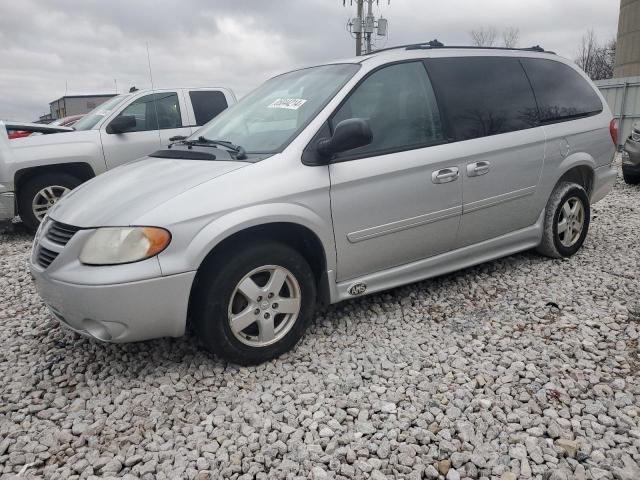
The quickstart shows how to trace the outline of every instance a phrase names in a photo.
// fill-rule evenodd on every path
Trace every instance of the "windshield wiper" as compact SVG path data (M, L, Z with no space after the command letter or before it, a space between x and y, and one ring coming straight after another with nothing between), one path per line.
M197 140L184 140L180 142L188 147L199 146L205 146L209 145L214 146L220 146L224 147L233 152L234 152L236 159L241 160L246 159L247 157L245 149L242 146L236 145L231 142L223 140L213 140L206 138L203 136L199 136Z

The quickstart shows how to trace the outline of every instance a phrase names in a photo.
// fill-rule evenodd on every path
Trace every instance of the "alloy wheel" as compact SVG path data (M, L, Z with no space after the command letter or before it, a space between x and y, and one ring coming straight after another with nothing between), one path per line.
M48 211L57 201L70 191L70 189L64 186L54 185L52 186L48 186L37 192L32 201L32 210L34 215L39 222L41 222Z
M295 324L301 309L301 291L300 286L293 274L283 267L274 265L266 265L257 268L246 274L233 290L228 308L228 322L233 335L244 344L255 347L262 347L273 344L283 338Z
M581 200L577 197L569 197L562 206L558 219L557 228L559 239L562 245L567 248L576 244L580 238L584 226L585 216L585 210Z

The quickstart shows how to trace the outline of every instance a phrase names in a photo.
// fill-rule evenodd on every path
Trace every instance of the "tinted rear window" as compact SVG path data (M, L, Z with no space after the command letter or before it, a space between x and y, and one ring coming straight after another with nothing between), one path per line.
M541 120L545 122L561 121L567 119L596 114L601 112L603 108L600 99L587 81L572 68L562 63L552 60L529 58L523 58L522 62L535 92L540 112Z
M458 141L505 133L534 127L539 124L538 111L532 89L518 58L502 57L456 57L426 60L428 71L438 96L438 100L447 118L449 130Z
M193 107L196 123L196 125L201 126L203 125L227 108L227 102L223 93L219 91L191 91L189 94Z

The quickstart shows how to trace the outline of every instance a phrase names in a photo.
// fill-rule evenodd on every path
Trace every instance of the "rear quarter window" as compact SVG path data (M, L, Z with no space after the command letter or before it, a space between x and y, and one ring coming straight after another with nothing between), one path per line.
M523 58L521 61L530 80L535 93L539 108L541 120L546 123L593 115L602 112L603 107L599 97L589 83L576 71L566 64L552 60L533 58Z
M518 58L512 57L475 57L432 58L426 60L427 69L437 94L439 103L447 120L448 130L456 141L466 140L511 132L539 126L538 110L532 89Z
M205 124L227 108L228 105L224 94L219 91L190 91L189 94L192 104L195 117L196 125L201 126Z

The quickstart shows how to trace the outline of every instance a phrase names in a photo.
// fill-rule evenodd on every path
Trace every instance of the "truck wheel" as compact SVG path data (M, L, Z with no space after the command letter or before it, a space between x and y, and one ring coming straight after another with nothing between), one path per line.
M626 169L625 168L623 164L622 170L623 176L625 183L629 184L630 185L636 185L640 183L640 174L634 173L632 173Z
M221 255L200 273L191 307L195 330L206 349L231 362L245 365L258 363L275 358L292 348L302 336L314 313L316 301L316 286L313 273L304 257L295 250L281 243L269 241L260 244L239 247L229 255Z
M575 183L567 182L561 182L554 189L548 201L545 212L543 238L537 250L541 254L554 258L564 258L572 256L581 248L587 235L590 219L590 206L588 197L583 187Z
M41 221L52 206L64 195L82 183L80 179L65 173L47 173L28 180L20 189L18 193L18 212L26 228L34 234Z

